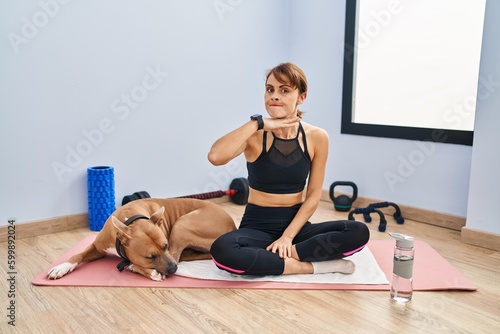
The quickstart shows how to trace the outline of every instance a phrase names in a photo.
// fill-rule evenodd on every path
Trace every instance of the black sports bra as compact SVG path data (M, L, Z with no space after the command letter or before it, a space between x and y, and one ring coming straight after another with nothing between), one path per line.
M288 194L301 192L304 188L310 171L311 161L307 148L306 135L300 122L296 137L291 139L280 139L273 134L273 142L268 152L266 151L267 143L267 132L264 130L263 139L263 150L259 157L253 162L247 162L248 176L249 186L254 189L268 193L279 194ZM304 145L304 152L299 145L299 132L302 136Z

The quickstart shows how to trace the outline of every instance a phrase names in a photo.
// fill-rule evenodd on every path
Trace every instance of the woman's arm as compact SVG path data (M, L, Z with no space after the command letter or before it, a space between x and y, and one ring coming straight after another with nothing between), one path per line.
M256 132L258 128L258 122L250 120L242 126L225 135L217 140L212 146L208 154L208 160L214 165L224 165L246 150L248 139L252 137Z
M261 132L258 131L258 124L256 121L250 120L242 126L225 135L216 141L211 148L208 154L208 159L214 166L223 165L227 163L237 156L244 152L247 158L251 161L259 155L261 146L258 144L262 142L254 135ZM282 119L264 118L264 131L270 131L281 128L291 127L300 121L300 117L293 117L288 119Z

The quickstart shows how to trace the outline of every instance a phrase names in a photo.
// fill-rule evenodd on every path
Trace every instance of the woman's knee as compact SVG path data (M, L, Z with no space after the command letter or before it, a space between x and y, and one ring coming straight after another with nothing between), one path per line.
M210 253L213 258L217 258L221 254L223 254L228 251L229 244L227 235L223 235L214 240L214 241L211 246L210 251Z
M212 244L210 251L213 260L216 266L220 269L233 273L240 274L244 273L244 270L239 269L241 261L239 258L239 251L240 247L234 236L230 234L226 234L216 239Z
M370 231L366 224L363 223L358 221L350 221L350 227L351 231L355 234L356 238L358 241L359 245L364 245L369 242L370 235Z
M366 224L365 224L361 222L357 222L360 236L364 242L365 243L367 243L369 241L370 235L370 231Z

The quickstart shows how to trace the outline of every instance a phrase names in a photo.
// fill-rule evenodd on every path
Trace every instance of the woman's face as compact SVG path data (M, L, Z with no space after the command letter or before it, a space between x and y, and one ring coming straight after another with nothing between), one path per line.
M307 94L305 93L300 94L298 88L294 88L289 83L287 79L285 83L279 82L271 73L266 83L265 102L265 106L268 113L272 118L282 118L293 117L297 115L297 106L303 103Z

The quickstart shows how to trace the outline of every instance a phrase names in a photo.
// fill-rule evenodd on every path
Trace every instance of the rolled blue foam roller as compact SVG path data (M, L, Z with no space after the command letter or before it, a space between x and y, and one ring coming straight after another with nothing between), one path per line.
M100 231L102 228L106 220L115 210L114 172L114 168L109 166L95 166L87 169L88 210L88 213L90 229L93 231Z

